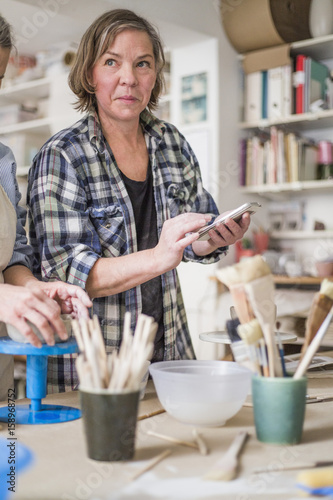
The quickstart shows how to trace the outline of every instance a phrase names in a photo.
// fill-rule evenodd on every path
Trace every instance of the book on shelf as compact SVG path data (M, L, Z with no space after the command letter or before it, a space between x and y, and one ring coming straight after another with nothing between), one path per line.
M263 131L246 139L241 139L239 156L240 160L240 186L252 186L270 184L283 184L289 182L309 181L316 180L317 160L317 154L318 146L313 140L299 136L292 132L286 132L272 125L267 133Z

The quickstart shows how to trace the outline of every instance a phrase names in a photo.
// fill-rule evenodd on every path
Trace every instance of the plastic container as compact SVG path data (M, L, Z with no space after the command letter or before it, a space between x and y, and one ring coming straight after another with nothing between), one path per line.
M166 411L173 417L181 422L197 426L213 427L222 426L240 410L251 388L251 371L234 362L211 360L204 361L194 360L178 360L174 361L151 363L150 370L159 400Z

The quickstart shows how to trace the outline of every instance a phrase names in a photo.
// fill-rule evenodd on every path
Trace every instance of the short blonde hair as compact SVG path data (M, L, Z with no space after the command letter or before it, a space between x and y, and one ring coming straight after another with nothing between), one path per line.
M0 15L0 48L6 49L10 49L10 51L13 47L13 39L12 28L10 25L3 16Z
M75 108L81 111L91 111L96 109L95 87L91 84L91 72L98 59L106 52L118 34L127 29L132 29L145 32L149 37L152 44L156 70L156 81L147 108L152 111L157 107L159 98L164 89L164 81L163 68L165 64L165 59L162 42L158 32L150 22L131 11L126 9L114 9L103 14L93 22L84 34L81 40L75 60L70 72L68 81L71 89L78 98Z

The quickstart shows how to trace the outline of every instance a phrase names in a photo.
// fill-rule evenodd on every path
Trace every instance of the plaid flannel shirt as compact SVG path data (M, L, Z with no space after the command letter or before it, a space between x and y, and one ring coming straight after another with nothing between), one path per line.
M30 241L34 251L34 272L45 280L62 280L84 288L90 271L97 259L102 257L113 258L137 251L137 241L134 215L129 197L112 153L108 151L97 115L91 112L71 127L56 134L42 148L34 159L29 175L28 194L30 233ZM157 216L157 231L159 236L164 221L185 212L219 213L212 198L203 188L198 162L188 143L175 127L159 120L145 109L140 118L144 133L153 174L154 193ZM162 275L165 345L164 360L194 358L194 353L188 330L185 312L176 269ZM107 351L120 348L124 311L132 311L132 329L141 310L141 287L137 286L123 293L93 299L93 313L99 317ZM49 359L49 387L57 385L60 391L76 386L77 380L71 354L56 360ZM204 258L197 257L189 246L184 253L183 260L210 263L217 261L223 248Z

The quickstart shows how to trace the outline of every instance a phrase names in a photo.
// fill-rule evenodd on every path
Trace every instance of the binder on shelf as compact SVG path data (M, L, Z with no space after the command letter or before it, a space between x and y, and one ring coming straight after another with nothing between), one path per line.
M249 123L259 121L262 117L262 76L261 71L246 74L245 89L245 121Z
M260 50L244 55L242 62L243 69L245 74L245 102L244 120L250 124L263 118L269 118L269 73L271 69L278 71L276 68L291 64L291 60L289 43L281 46ZM273 112L273 117L278 117L282 116L283 109L282 102L282 87L281 90L281 95L279 99L278 112ZM274 90L270 94L272 99L275 94ZM274 104L271 100L273 108L275 110Z
M295 71L294 76L295 98L295 113L298 114L304 113L304 97L305 75L305 66L306 56L301 54L296 56Z
M280 66L278 67L272 68L267 71L268 86L267 105L267 109L268 119L274 119L279 118L283 116L283 88L282 71L282 67Z
M282 66L282 93L283 95L282 114L285 118L292 114L293 93L292 90L292 68L291 64Z
M262 71L262 118L267 120L268 116L268 74L267 70L263 70L265 71Z
M327 107L328 103L328 94L327 81L330 77L330 73L329 69L326 65L319 62L311 58L307 58L309 59L308 68L308 72L306 76L306 84L308 87L308 101L307 103L308 111L314 111L319 108L323 108Z

